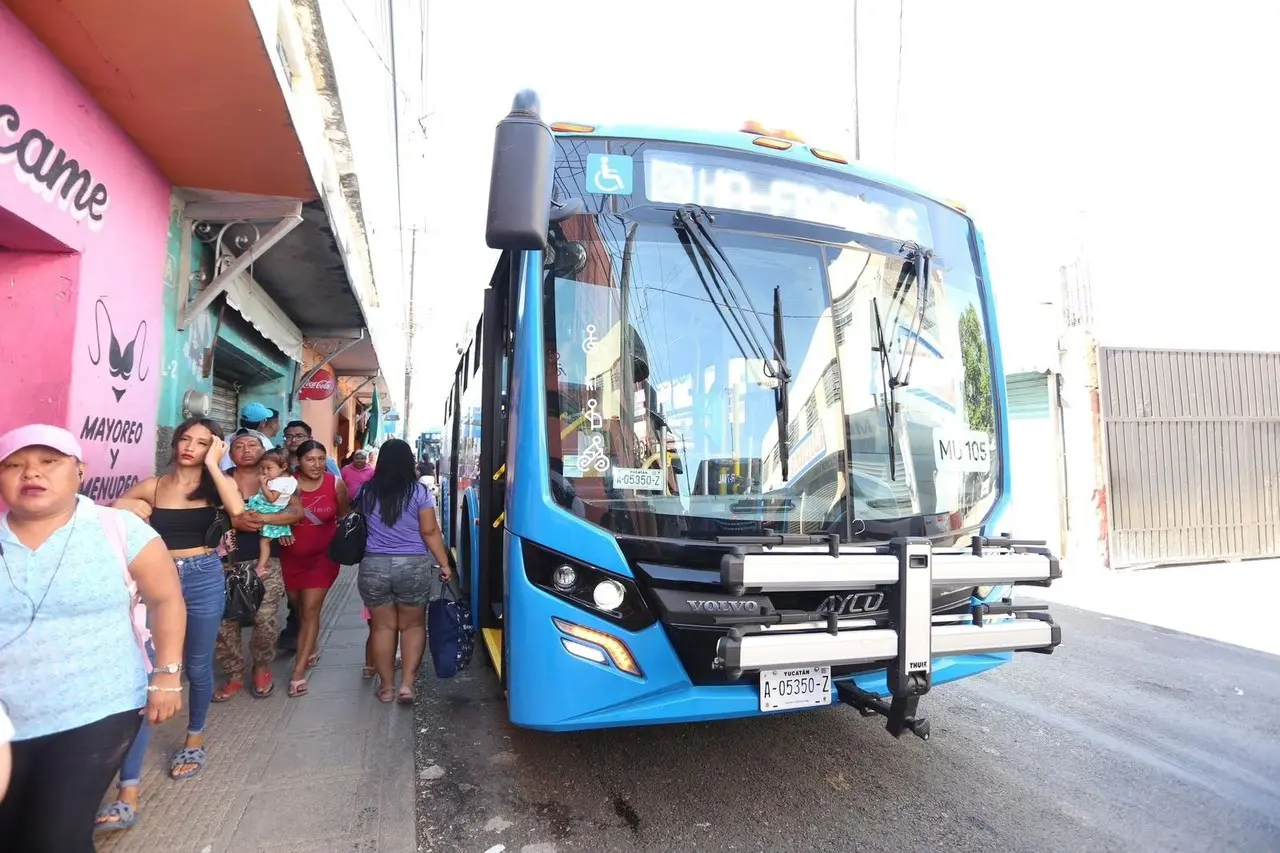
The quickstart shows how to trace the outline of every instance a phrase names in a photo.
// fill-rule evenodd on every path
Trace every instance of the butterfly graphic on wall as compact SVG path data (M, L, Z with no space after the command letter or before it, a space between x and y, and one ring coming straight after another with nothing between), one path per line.
M120 383L112 382L112 390L118 403L127 391L125 384L132 376L137 365L137 381L145 381L148 375L143 362L147 335L147 327L145 319L141 321L133 339L122 348L115 334L112 318L104 300L100 297L95 304L95 341L97 352L90 348L89 357L93 365L99 365L102 359L102 348L101 327L103 318L105 318L110 339L108 354L108 365L110 376Z

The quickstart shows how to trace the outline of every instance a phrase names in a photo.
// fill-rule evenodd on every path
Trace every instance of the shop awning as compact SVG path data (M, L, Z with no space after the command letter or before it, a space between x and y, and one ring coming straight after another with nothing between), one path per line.
M241 272L231 280L226 289L227 304L241 314L259 333L293 361L304 363L303 344L303 333L284 310L276 303L254 279L247 274Z

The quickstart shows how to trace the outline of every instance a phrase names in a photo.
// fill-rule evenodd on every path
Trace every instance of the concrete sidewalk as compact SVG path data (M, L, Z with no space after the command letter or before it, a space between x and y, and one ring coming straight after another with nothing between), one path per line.
M344 567L325 604L319 637L323 656L309 678L310 694L291 700L286 690L293 661L291 654L275 661L276 690L268 699L255 699L247 689L231 701L211 707L207 732L208 762L202 774L188 781L172 782L167 773L169 756L182 745L186 713L157 730L143 772L141 821L131 830L97 836L99 852L160 851L167 853L250 853L254 851L374 852L403 853L416 850L413 713L409 707L379 703L361 674L367 628L360 616L361 602L355 590L355 567Z
M1149 569L1110 571L1089 566L1064 565L1063 578L1048 589L1019 588L1019 594L1206 638L1280 656L1280 630L1276 629L1275 603L1280 597L1280 559L1256 560L1162 567Z

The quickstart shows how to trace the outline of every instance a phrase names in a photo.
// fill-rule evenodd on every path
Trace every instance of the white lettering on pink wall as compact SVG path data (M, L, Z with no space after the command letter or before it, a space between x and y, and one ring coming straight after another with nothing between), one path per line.
M21 115L15 106L0 102L0 164L12 161L16 178L48 202L54 203L78 221L87 218L89 228L95 232L102 227L110 199L106 185L95 180L90 169L58 145L48 134L35 127L23 127Z

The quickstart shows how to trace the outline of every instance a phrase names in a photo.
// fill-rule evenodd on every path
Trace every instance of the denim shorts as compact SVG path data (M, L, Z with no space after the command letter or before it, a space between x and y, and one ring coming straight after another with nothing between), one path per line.
M425 607L429 599L432 583L440 571L431 558L423 556L401 556L366 554L359 566L357 577L357 588L365 605L372 608L395 604L418 607Z

